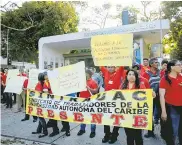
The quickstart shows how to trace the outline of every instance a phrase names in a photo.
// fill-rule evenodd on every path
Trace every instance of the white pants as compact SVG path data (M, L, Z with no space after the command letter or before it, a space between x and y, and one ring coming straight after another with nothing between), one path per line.
M17 94L16 100L17 98L17 110L20 110L22 105L23 105L23 108L25 111L25 91L21 91L23 92L19 95ZM23 104L22 103L23 101Z

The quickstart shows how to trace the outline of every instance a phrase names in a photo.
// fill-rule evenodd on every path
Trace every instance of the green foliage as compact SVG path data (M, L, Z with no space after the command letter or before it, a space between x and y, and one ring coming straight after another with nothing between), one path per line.
M182 1L165 1L160 5L162 5L162 9L164 13L164 18L167 18L171 20L170 29L169 37L164 39L164 44L168 46L167 50L164 50L168 53L170 53L172 58L174 58L182 60Z
M9 49L10 47L9 53L13 60L24 61L30 62L37 61L38 57L38 40L43 37L54 35L59 35L73 32L77 32L78 18L76 14L75 10L71 3L67 2L63 2L57 1L59 2L45 1L33 1L29 2L22 3L22 7L8 11L2 14L2 34L6 33L8 28L5 26L14 27L10 28L9 37ZM3 55L6 55L6 50L4 50ZM14 30L15 28L19 30ZM3 38L6 39L6 37Z

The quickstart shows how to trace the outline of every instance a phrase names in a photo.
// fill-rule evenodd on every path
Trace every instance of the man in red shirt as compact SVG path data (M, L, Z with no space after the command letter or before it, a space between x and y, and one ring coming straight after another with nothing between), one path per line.
M25 93L25 115L24 119L20 120L23 121L29 120L30 115L28 114L26 114L26 109L27 95L27 91L28 81L29 75L27 72L27 78L24 82L23 87L23 89ZM37 120L37 116L33 116L33 122L36 122Z
M108 66L107 68L105 67L100 67L100 68L102 72L104 77L105 91L113 90L115 89L119 89L120 85L124 79L124 67L121 67L117 68L114 66ZM112 144L116 142L117 140L118 134L119 136L118 130L119 132L119 127L114 126L112 134L110 131L110 126L106 125L104 125L104 131L105 135L103 139L102 140L103 143L105 143L109 141L110 144Z
M96 81L92 79L93 72L92 71L88 69L87 71L86 69L87 84L87 90L85 91L80 92L80 96L78 97L83 98L89 98L93 95L98 93L99 89L99 87ZM91 129L90 138L96 137L95 136L96 125L95 124L91 124ZM86 124L81 124L80 129L80 130L77 135L80 136L85 133Z
M149 81L150 87L151 88L153 89L156 94L156 98L154 100L153 105L154 121L155 124L158 124L160 117L160 106L159 95L159 91L160 75L160 70L158 68L158 62L157 58L152 58L149 63L150 67L150 70L146 71L143 76L145 78ZM154 132L154 127L152 131L148 131L148 134L145 134L145 136L146 138L153 137L155 136L153 130Z
M167 71L167 67L168 61L167 60L163 60L161 63L162 67L160 74L161 79L165 74L166 69Z
M150 70L149 63L149 59L148 58L144 58L143 61L143 65L140 65L141 70L140 71L142 77L143 75L146 71Z

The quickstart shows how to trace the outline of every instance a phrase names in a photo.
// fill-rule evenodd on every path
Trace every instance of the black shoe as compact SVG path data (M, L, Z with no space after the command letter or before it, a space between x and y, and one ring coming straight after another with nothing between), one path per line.
M80 130L77 135L80 136L84 134L86 132L82 130Z
M62 127L61 132L65 132L66 130L67 129L63 128Z
M33 122L37 122L37 119L33 119Z
M146 138L148 138L153 137L154 139L155 135L152 131L151 133L148 133L143 136Z
M110 134L105 134L104 138L102 139L102 143L107 143L108 142L110 138Z
M159 121L158 120L154 120L154 124L157 124L155 125L159 124Z
M59 130L58 132L53 132L48 136L51 137L55 136L59 134Z
M6 108L9 108L9 106L6 106Z
M94 138L96 134L94 133L96 132L91 132L90 134L90 138Z
M25 118L20 121L25 121L30 119Z
M70 131L66 131L66 136L70 136Z
M40 138L44 137L48 135L48 133L41 135L39 135L39 139Z
M32 134L40 134L42 132L32 132Z
M112 138L112 136L110 140L109 139L109 144L114 144L117 140L117 138L116 137Z

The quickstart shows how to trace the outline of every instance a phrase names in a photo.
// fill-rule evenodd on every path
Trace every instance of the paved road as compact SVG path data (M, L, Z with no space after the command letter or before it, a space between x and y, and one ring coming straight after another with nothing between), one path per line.
M9 145L11 142L11 145L24 145L22 144L30 145L34 144L45 145L49 144L64 145L109 145L107 144L103 144L101 141L104 135L103 130L103 126L97 126L96 135L96 137L92 139L89 138L90 130L90 125L87 125L87 129L85 134L80 137L77 136L77 132L79 131L79 125L77 124L71 124L71 137L66 137L63 132L54 137L50 138L51 137L46 137L39 139L37 135L32 135L31 132L36 130L37 124L37 122L33 124L32 116L29 121L21 122L21 120L24 116L24 112L17 113L13 113L13 109L5 109L5 106L1 104L1 133L2 139L1 143L4 145ZM160 128L158 124L155 128L156 132L155 131L156 137L155 139L144 139L144 145L165 145L159 136ZM120 135L117 142L113 145L126 145L126 137L124 132L122 128L120 130ZM59 128L63 127L62 126L60 122L59 123ZM50 129L48 130L49 134L53 131Z

